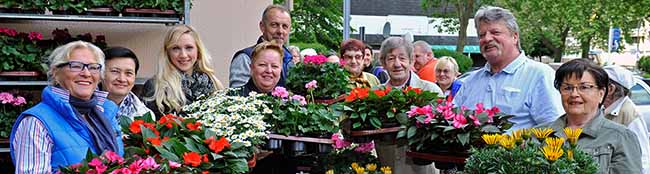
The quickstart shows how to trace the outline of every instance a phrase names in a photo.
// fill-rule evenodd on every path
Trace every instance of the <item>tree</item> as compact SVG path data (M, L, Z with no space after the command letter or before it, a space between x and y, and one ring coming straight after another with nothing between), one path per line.
M292 30L290 37L290 42L313 43L320 43L333 50L337 50L342 39L343 18L342 13L343 0L329 0L325 1L317 0L293 0L293 10L291 11L292 25ZM274 0L274 4L282 4L286 0Z
M440 31L454 32L458 32L458 38L456 47L456 51L461 53L463 52L467 37L467 33L466 33L469 22L469 20L473 15L480 1L476 0L422 0L421 5L424 10L427 10L433 8L438 8L442 10L433 10L431 17L437 17L444 18L441 25L437 26Z

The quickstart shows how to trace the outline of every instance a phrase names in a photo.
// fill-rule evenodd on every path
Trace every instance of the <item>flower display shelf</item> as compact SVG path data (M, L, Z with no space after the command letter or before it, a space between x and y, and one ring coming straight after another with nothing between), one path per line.
M4 72L0 72L0 76L13 77L31 77L40 76L40 73L36 71L2 71Z
M129 8L125 8L124 11L124 13L128 13L145 14L153 14L172 15L176 15L177 13L177 12L173 10L169 10L151 9L147 9Z
M329 105L339 102L343 101L347 95L345 94L343 94L333 99L315 99L314 103L320 103Z
M426 153L419 152L407 151L406 154L408 157L422 159L435 161L452 163L463 164L464 164L469 155L465 154L466 155L460 154L454 155L450 154L446 154L442 153L438 154Z
M275 134L269 134L269 138L274 139L283 140L296 141L312 143L325 144L332 144L334 143L333 140L332 140L328 138L322 138L306 137L294 136L290 136Z
M400 127L389 127L387 128L376 129L368 130L354 130L350 131L349 136L350 140L355 143L367 143L375 139L382 139L391 141L395 140L398 131L399 132L400 131Z

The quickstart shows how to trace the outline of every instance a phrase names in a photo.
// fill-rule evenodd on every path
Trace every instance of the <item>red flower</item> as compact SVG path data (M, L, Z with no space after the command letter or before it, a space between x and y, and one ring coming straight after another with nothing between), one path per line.
M409 91L413 91L417 94L420 94L422 91L422 89L418 88L414 88L410 86L407 87L407 88L403 90L404 93L408 93Z
M146 152L144 153L149 154L150 153L150 149L148 148L147 148L143 150Z
M209 174L209 172L207 171L203 171L202 174Z
M193 124L191 123L187 123L186 126L190 131L199 130L199 125L200 127L201 123L197 121L197 122Z
M204 154L202 157L202 161L208 163L206 162L210 162L209 161L207 154Z
M179 118L171 114L168 114L164 116L158 121L158 124L165 125L166 127L171 129L175 123L174 119L175 119Z
M383 90L378 89L373 91L378 97L382 97L386 95L386 92Z
M213 151L214 153L218 153L222 151L222 150L227 147L229 148L231 146L227 140L223 137L218 140L215 140L214 137L211 137L203 141L208 144L209 149Z
M192 167L196 167L200 165L201 161L201 156L196 152L187 152L183 154L183 156L184 164L194 166Z
M160 146L161 144L161 139L158 137L154 138L146 138L148 142L149 142L153 145L156 146Z
M144 120L136 120L134 121L130 124L129 129L132 133L137 134L139 134L141 132L140 125L142 125L144 122Z
M35 41L42 40L42 36L43 37L41 33L35 32L30 32L28 38L33 41Z

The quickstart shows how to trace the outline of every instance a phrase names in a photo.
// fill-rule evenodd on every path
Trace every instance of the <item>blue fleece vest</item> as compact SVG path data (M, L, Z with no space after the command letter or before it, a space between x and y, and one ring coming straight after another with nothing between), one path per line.
M80 120L76 116L69 102L63 99L57 94L52 91L52 87L48 86L43 90L41 102L33 107L21 113L14 125L12 131L10 138L10 143L14 140L16 130L21 120L26 116L32 116L40 120L47 129L53 143L51 155L51 165L53 173L57 171L59 167L63 167L78 163L84 159L89 148L94 154L101 154L96 149L88 127ZM116 139L118 147L118 153L121 157L124 152L124 146L121 137L121 131L115 116L117 112L117 105L105 98L101 98L102 102L103 113L107 120L113 123L113 128L116 132ZM11 146L11 154L12 160L15 165L14 146L13 142Z

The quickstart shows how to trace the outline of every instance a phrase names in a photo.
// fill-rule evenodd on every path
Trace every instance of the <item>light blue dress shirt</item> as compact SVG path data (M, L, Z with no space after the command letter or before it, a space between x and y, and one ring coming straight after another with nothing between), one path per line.
M501 71L494 74L490 71L490 66L488 63L482 68L468 76L465 80L453 102L457 106L465 106L474 110L477 103L483 103L484 107L489 108L496 106L504 113L515 116L509 120L515 124L510 130L514 130L522 128L530 128L543 123L551 122L555 120L564 113L561 103L561 98L559 92L555 89L553 84L554 78L554 71L550 66L528 59L523 52Z

